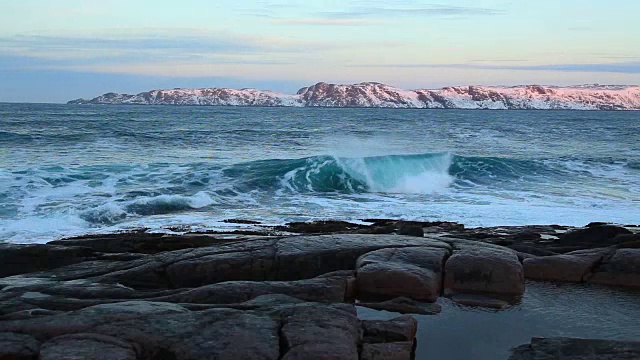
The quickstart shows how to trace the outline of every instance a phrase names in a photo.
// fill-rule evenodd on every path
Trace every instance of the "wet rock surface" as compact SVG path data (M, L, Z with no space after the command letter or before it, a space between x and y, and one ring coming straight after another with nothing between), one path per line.
M359 302L357 305L371 309L382 310L404 314L412 314L433 315L441 312L442 309L440 305L436 303L430 303L418 302L406 297L400 297L389 300L376 302Z
M562 338L533 338L530 344L523 345L513 349L510 360L580 360L584 359L603 360L631 360L640 358L640 342L584 339Z
M485 307L498 310L510 307L524 291L524 278L548 281L587 282L640 289L640 248L632 247L639 229L600 224L581 229L550 226L506 227L467 229L458 224L445 222L411 222L370 218L364 225L343 222L297 223L278 229L266 229L257 235L223 234L198 234L170 235L135 233L87 236L38 245L0 244L0 359L61 359L73 352L82 358L146 359L410 359L415 349L415 320L408 316L381 322L359 321L354 305L409 314L436 314L442 309L435 301L442 295L463 306ZM294 229L314 235L292 235ZM243 221L242 226L263 226Z

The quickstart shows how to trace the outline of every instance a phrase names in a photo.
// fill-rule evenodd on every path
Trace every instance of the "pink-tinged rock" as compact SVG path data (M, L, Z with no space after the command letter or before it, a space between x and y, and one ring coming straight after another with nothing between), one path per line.
M360 360L407 360L412 358L412 354L414 343L412 342L396 342L392 343L368 344L363 344Z
M307 305L303 304L294 308L288 316L282 316L284 324L280 331L280 351L285 353L280 359L287 360L358 360L358 345L362 329L356 314L340 308L322 308L321 312L318 306L311 304Z
M448 249L425 247L411 247L407 248L391 248L374 251L361 256L357 262L357 288L360 296L374 295L388 297L404 297L431 302L435 301L441 295L442 273L443 264L449 253Z
M611 253L611 249L591 249L589 250L582 250L571 252L566 254L540 257L536 257L524 259L523 264L526 279L548 281L577 282L582 282L590 273L595 265L603 259L607 254Z
M515 252L506 249L475 247L468 247L454 253L447 261L445 265L444 284L445 291L453 293L480 293L511 296L518 296L524 294L524 271Z
M368 343L396 342L407 341L413 341L416 335L418 324L416 319L411 316L405 315L389 320L364 320L361 322L363 330L363 342Z
M612 257L604 260L602 264L596 269L594 275L587 280L592 283L627 287L634 288L640 288L640 249L635 248L629 249L618 249Z

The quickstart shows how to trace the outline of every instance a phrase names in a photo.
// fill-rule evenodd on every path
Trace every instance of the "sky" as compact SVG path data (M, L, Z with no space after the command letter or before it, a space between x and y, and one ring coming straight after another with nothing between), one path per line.
M251 87L294 93L301 87L319 82L350 83L377 81L404 88L435 88L454 85L508 85L529 84L570 85L591 83L608 84L640 84L640 0L425 0L294 0L290 1L208 0L99 0L0 0L0 102L63 102L77 98L91 98L106 92L136 93L161 88L188 87Z

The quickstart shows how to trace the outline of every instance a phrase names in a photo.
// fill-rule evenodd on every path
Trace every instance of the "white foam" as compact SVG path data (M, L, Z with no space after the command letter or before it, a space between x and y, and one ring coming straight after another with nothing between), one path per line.
M338 165L354 178L366 183L369 191L387 193L428 194L445 192L455 179L447 172L452 163L452 155L447 153L426 158L388 157L374 158L336 158Z

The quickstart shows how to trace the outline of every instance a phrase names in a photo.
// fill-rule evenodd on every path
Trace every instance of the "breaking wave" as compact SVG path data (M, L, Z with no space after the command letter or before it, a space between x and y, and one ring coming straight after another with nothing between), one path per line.
M350 206L361 206L360 215L366 209L374 209L379 216L409 217L432 206L446 206L454 212L463 203L483 205L503 200L507 203L529 201L542 204L569 201L581 202L581 196L588 196L590 205L595 201L617 201L636 198L640 192L638 162L633 159L545 159L539 160L493 157L462 156L450 153L427 153L423 154L360 157L314 156L296 159L274 159L237 163L225 166L211 163L124 165L102 165L79 167L46 167L16 171L0 170L0 233L9 239L34 238L58 234L71 235L99 229L117 229L126 226L147 226L154 223L168 224L234 217L268 218L275 222L308 212L314 216L333 216L342 218L351 213ZM599 185L605 180L610 185L603 191Z
M267 160L238 164L225 170L224 174L236 181L236 189L241 192L259 189L277 188L294 192L326 192L359 193L365 192L426 194L443 192L453 186L459 187L479 185L497 185L539 176L551 176L561 174L562 170L534 161L492 157L471 157L459 156L449 153L429 153L412 155L396 155L350 158L327 156L317 156L299 159L279 160Z

